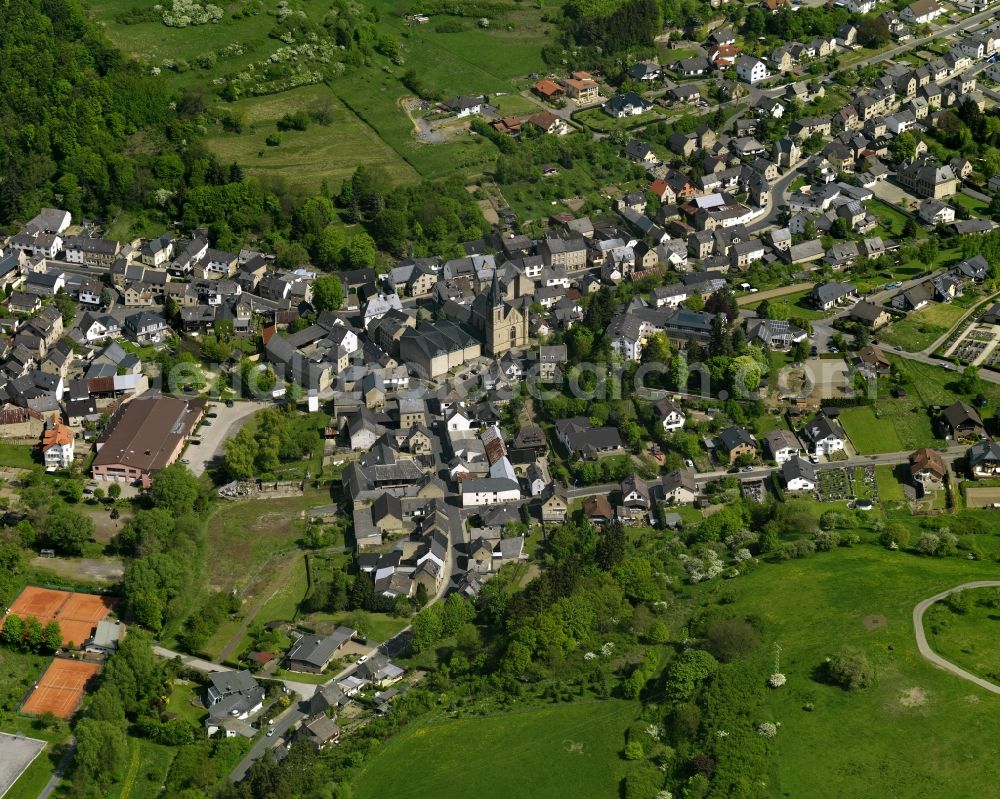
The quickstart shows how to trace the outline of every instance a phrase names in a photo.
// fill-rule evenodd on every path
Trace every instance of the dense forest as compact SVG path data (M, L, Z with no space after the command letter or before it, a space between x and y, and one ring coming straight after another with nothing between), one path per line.
M379 247L396 254L458 253L457 242L485 233L486 223L460 181L420 185L397 191L385 170L361 168L342 188L324 186L319 195L309 197L287 182L247 179L238 164L224 165L207 149L200 132L211 119L204 97L195 91L175 95L112 47L76 0L12 0L4 6L0 38L0 129L0 225L12 230L46 204L66 208L78 220L86 216L113 220L122 210L131 213L142 227L167 229L176 219L186 231L205 226L213 246L234 251L249 243L276 252L278 265L291 268L308 262L331 269L373 266ZM381 51L390 45L376 39L365 46ZM349 233L343 226L358 223Z
M0 31L0 130L0 224L30 216L42 203L58 203L77 214L100 212L112 206L129 207L142 203L153 185L155 160L152 153L173 150L170 139L184 137L165 91L123 58L90 23L77 0L12 0L4 3ZM138 132L157 132L144 148L149 155L138 157L134 146Z

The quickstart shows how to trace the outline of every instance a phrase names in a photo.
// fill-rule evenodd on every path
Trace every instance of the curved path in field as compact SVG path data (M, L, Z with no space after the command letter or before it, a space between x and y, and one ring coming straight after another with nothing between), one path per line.
M1000 581L976 581L964 583L935 595L918 603L913 610L913 623L918 649L921 655L935 665L963 679L967 680L992 693L1000 694L1000 686L979 677L963 669L935 653L928 643L923 624L923 617L925 612L930 606L955 592L972 589L1000 587Z

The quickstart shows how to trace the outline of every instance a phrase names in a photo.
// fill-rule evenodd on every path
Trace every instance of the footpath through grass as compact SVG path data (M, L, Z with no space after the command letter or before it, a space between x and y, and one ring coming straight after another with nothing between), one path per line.
M366 765L354 783L355 799L407 799L432 796L438 799L467 799L471 794L485 799L512 799L532 797L574 797L578 799L605 799L619 794L619 783L630 767L621 756L625 730L638 714L638 704L619 700L610 700L532 707L495 716L421 722L409 727L388 742ZM485 772L469 772L472 763L487 764Z
M961 592L968 606L964 611L953 610L947 601L936 602L925 614L924 624L930 645L941 656L972 673L983 678L1000 684L1000 609L992 605L994 598L998 596L997 589L977 589Z
M912 627L912 609L918 601L965 581L996 577L995 564L951 558L927 558L865 545L762 568L728 583L705 584L706 593L730 601L721 608L727 615L759 617L765 629L757 665L764 680L774 666L774 644L780 645L780 671L787 675L787 685L769 693L760 721L781 722L774 744L770 795L869 798L935 796L963 797L995 795L995 770L1000 767L1000 754L993 741L1000 698L934 667L918 654ZM824 660L845 646L861 648L875 669L875 684L870 688L851 693L818 680Z

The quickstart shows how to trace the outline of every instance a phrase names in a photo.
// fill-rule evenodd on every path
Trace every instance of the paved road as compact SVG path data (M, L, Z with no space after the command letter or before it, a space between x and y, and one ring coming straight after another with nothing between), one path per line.
M294 702L287 709L273 719L273 723L267 728L275 732L270 736L261 736L256 740L251 749L230 774L230 780L234 782L240 782L255 760L262 756L268 748L272 748L282 742L285 733L304 719L307 715L301 709L299 703Z
M859 466L896 465L907 463L911 450L852 457L845 460L821 462L813 466L818 471ZM709 471L695 474L696 482L704 483L726 477L737 477L741 479L767 478L781 467L761 466L746 472L731 472L727 469ZM573 499L611 493L620 489L620 483L610 483L591 486L571 487L566 490L568 498ZM954 445L938 452L946 463L951 463L964 456L968 448L966 445Z
M189 462L188 467L195 475L201 475L216 457L221 457L224 453L224 440L235 434L248 418L271 403L255 401L237 401L232 408L227 408L223 402L213 401L209 412L217 414L217 418L206 420L192 437L201 443L197 445L190 444L181 457Z
M67 746L52 776L38 795L38 799L47 799L54 791L71 765L75 753L76 745L75 738L71 737L67 742Z
M1000 587L1000 581L974 581L965 583L939 593L918 603L913 609L913 622L918 650L923 657L935 665L963 679L967 680L992 693L1000 694L1000 686L979 677L963 669L935 653L928 643L923 623L923 617L926 610L932 605L953 593L971 589Z

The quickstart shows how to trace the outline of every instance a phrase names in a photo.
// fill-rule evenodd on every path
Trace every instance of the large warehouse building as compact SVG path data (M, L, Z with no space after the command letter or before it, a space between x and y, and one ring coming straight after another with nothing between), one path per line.
M206 400L198 398L187 400L159 395L138 397L120 408L111 419L103 437L97 445L97 454L92 465L92 475L95 479L130 482L142 481L148 484L156 473L173 463L180 455L187 439L204 414Z

